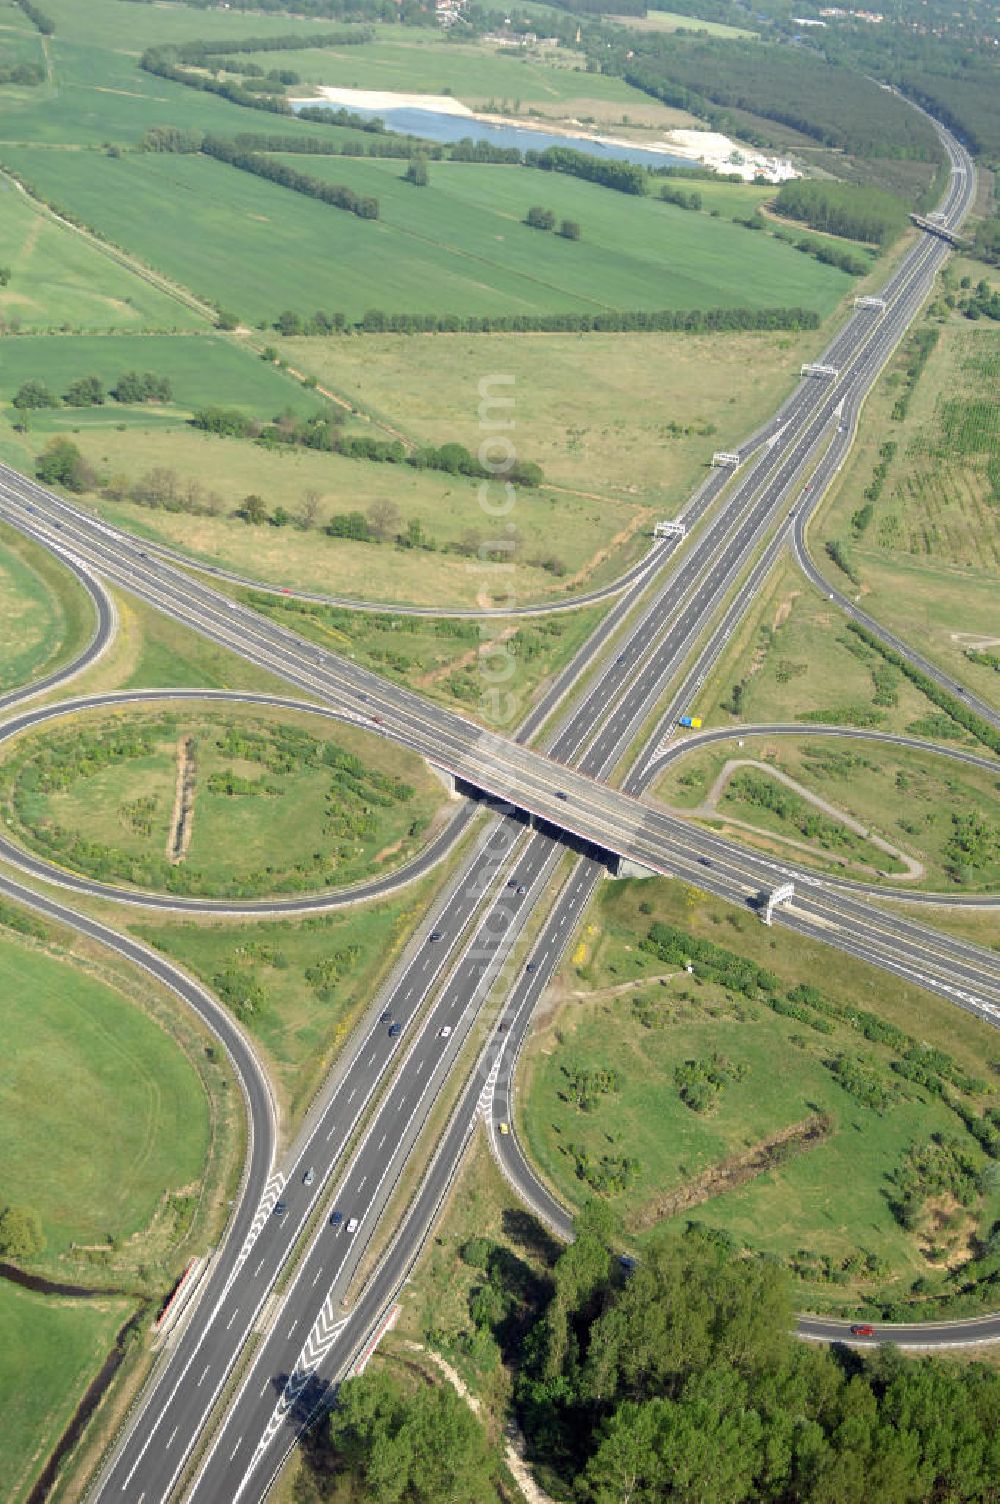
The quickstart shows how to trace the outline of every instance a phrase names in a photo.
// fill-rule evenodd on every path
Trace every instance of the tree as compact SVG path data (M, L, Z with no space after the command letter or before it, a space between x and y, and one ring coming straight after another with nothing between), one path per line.
M63 398L67 406L82 408L104 404L105 398L104 386L100 378L95 375L77 378L71 382Z
M563 219L558 232L561 237L569 240L578 241L581 237L581 228L578 222L567 219Z
M310 530L315 524L317 517L321 498L319 492L311 489L305 492L295 515L296 524L304 531Z
M399 510L395 503L387 498L379 498L369 506L367 516L372 534L381 541L393 536L399 531L402 520Z
M418 153L410 160L404 175L404 180L416 186L425 187L429 185L429 175L428 162L426 156Z
M46 484L58 484L75 493L81 493L91 488L95 480L93 472L74 443L66 438L53 438L39 456L36 463L36 477Z
M239 322L238 315L231 311L219 307L216 311L216 325L219 329L226 330L233 330L237 328Z
M275 327L283 336L292 336L301 335L303 329L302 320L299 314L293 310L287 309L280 313L275 322Z
M528 211L525 218L525 223L531 227L547 231L553 230L556 223L556 218L553 211L542 206L532 206Z
M22 383L13 399L13 406L18 409L24 411L35 409L53 408L59 405L59 400L40 380L30 379Z
M437 1504L453 1500L466 1504L488 1504L496 1497L494 1489L495 1456L477 1419L449 1385L406 1392L400 1383L384 1374L369 1372L340 1386L339 1404L329 1421L329 1437L343 1476L361 1481L365 1496L392 1504Z
M239 514L247 524L259 525L267 521L267 509L262 497L252 492L245 497L239 509Z
M45 1241L40 1219L36 1211L30 1207L7 1206L0 1214L0 1254L15 1260L29 1260L44 1251Z

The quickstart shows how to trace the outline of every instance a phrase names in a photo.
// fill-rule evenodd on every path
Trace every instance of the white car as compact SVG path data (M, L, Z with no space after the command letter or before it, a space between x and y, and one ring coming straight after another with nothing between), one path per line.
M353 1217L348 1220L346 1227L346 1231L347 1235L353 1235L357 1230L359 1223L358 1218Z
M439 1037L443 1039L448 1039L452 1033L452 1025L444 1025L439 1032Z

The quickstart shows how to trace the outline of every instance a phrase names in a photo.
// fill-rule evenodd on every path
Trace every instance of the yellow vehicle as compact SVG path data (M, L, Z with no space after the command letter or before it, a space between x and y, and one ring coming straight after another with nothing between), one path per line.
M508 1135L510 1131L509 1124L506 1122L501 1122L498 1124L500 1135Z

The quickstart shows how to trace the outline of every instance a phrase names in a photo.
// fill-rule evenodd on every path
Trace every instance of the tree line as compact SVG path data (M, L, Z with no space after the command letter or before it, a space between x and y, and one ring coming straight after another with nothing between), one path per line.
M21 10L43 36L52 36L55 31L55 24L51 17L46 13L31 0L15 0Z
M344 418L339 412L328 410L305 419L288 414L266 425L237 409L214 406L197 410L190 421L194 427L217 436L250 439L266 447L305 447L375 462L404 465L418 470L433 469L447 474L491 479L495 472L487 468L463 445L457 442L448 442L439 446L425 445L408 452L399 440L379 440L366 434L344 434L339 430ZM504 474L504 480L533 489L543 482L543 471L535 462L517 460Z
M221 55L312 49L327 49L370 42L373 34L366 28L341 28L324 32L279 34L271 36L251 36L243 38L211 39L198 39L176 45L173 50L179 61L207 67L220 66L212 60Z
M102 378L95 375L79 377L71 381L61 397L51 391L43 381L32 377L22 383L12 400L13 407L22 413L30 411L56 408L63 404L70 407L90 407L104 404L107 395L122 404L139 404L149 402L168 402L173 398L170 379L153 372L140 373L133 370L122 373L107 393Z
M762 308L719 308L703 310L609 310L593 313L581 312L542 314L470 315L447 313L389 313L380 309L368 309L359 321L350 321L344 313L319 310L305 317L293 312L283 312L273 326L282 332L304 335L422 333L657 332L702 333L817 329L820 318L815 311L797 307Z
M202 141L201 152L231 166L337 208L346 210L363 219L376 219L380 216L378 200L373 197L358 194L345 185L330 183L301 172L270 157L242 150L233 143L207 135Z

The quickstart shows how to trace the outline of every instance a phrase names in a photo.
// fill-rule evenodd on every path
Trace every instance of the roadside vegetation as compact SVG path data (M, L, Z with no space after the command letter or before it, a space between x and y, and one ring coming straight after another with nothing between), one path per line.
M250 898L337 888L401 864L416 852L445 794L417 757L356 729L292 715L164 707L151 713L137 710L32 735L16 742L2 769L7 824L23 842L58 864L105 883L194 896Z
M394 897L340 912L287 920L237 923L213 921L135 923L136 933L196 974L218 995L263 1049L269 1070L290 1123L298 1123L350 1034L426 909L440 879L440 871Z
M972 292L974 264L962 260L942 278L940 299L933 305L929 321L911 335L871 396L858 442L814 534L842 564L834 576L843 588L843 561L863 594L865 609L986 699L997 698L995 580L1000 554L998 430L1000 407L994 396L1000 364L1000 332L989 319L968 319L959 308Z
M533 618L492 618L481 622L450 618L399 617L381 613L363 613L290 601L253 592L247 598L256 608L316 641L467 715L511 732L527 713L542 687L565 666L597 625L606 607L598 606Z
M997 1301L995 1230L1000 1208L1000 1102L992 1035L974 1019L956 1020L954 1007L819 945L769 931L749 916L679 883L651 879L607 885L581 931L522 1067L521 1124L533 1158L567 1204L578 1207L593 1193L607 1200L629 1243L644 1248L663 1224L693 1219L786 1269L801 1307L900 1320L991 1308Z
M92 629L92 609L76 582L47 552L4 525L0 530L0 694L35 680L73 656L83 645Z
M675 1497L710 1498L736 1504L749 1498L866 1501L888 1465L916 1498L932 1487L984 1502L989 1496L998 1377L985 1363L907 1358L885 1348L869 1356L797 1341L791 1334L795 1290L772 1259L748 1256L722 1232L699 1223L660 1232L630 1269L619 1264L620 1234L612 1209L591 1199L579 1212L573 1246L561 1250L533 1218L510 1203L507 1190L481 1141L464 1168L436 1237L423 1255L408 1285L400 1324L383 1343L379 1377L354 1383L349 1411L352 1454L361 1474L381 1454L388 1375L425 1373L433 1383L445 1362L457 1369L479 1406L486 1440L520 1426L531 1471L552 1498L650 1501ZM325 1422L312 1433L283 1498L315 1504L340 1498L330 1432ZM900 1418L906 1414L908 1443L905 1460L897 1447ZM964 1415L961 1450L954 1443L954 1414ZM350 1421L362 1405L369 1424L359 1433ZM374 1498L362 1485L358 1500Z
M904 864L869 842L876 835L924 869L909 869L913 886L933 889L994 892L1000 884L1000 785L995 775L930 755L870 742L826 738L810 741L806 731L801 738L746 737L692 753L667 769L657 786L657 795L669 804L760 848L813 859L871 881L877 872L891 872L897 888L911 885L898 880ZM809 799L810 794L864 826L867 838ZM948 719L927 718L933 735L949 731ZM783 841L795 842L792 853Z

